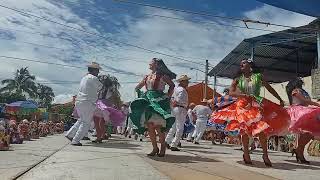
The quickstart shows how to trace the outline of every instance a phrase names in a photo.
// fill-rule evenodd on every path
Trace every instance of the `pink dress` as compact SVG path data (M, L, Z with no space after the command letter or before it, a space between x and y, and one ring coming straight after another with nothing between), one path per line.
M125 114L122 113L122 111L116 109L110 106L106 101L107 100L98 100L96 103L96 109L94 113L94 117L104 118L102 119L104 119L106 123L111 122L113 126L120 126L125 120ZM76 108L74 108L73 115L74 117L78 119L79 117Z
M289 131L296 134L305 133L307 132L312 134L316 139L320 138L320 108L318 107L309 106L305 106L299 99L295 97L295 95L300 94L307 98L311 98L310 97L307 92L301 89L295 89L292 93L292 104L294 104L287 108L287 110L291 118L291 122L289 127Z

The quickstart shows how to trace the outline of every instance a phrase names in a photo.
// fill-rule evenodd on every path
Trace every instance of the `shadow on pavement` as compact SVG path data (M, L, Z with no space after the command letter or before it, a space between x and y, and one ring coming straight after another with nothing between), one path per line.
M123 154L119 155L109 156L103 157L91 158L76 160L64 161L60 161L48 162L44 164L51 165L66 164L70 163L83 162L94 161L101 160L105 160L115 158L120 158L124 156L127 156Z
M209 147L197 146L193 146L183 145L182 143L182 148L195 149L213 149Z
M274 166L270 167L271 170L272 169L287 170L305 169L314 170L320 170L320 168L310 166L306 165L297 164L285 163L277 163L273 162L272 165ZM263 168L270 169L267 167L266 167L262 159L260 160L262 161L256 161L252 160L253 164L254 165L247 165L242 161L237 161L238 164L241 164L245 166L248 166L256 168Z
M91 146L105 148L122 149L133 149L137 150L138 149L142 149L138 147L140 147L140 145L125 143L127 142L115 141L105 141L102 143L98 144L90 142L83 145L86 146Z
M148 157L151 159L157 161L171 163L189 163L206 162L221 162L219 161L214 159L208 158L197 156L192 156L180 155L166 154L166 156L164 157Z
M222 152L208 151L201 150L197 150L187 149L189 150L184 150L182 151L189 152L189 151L202 153L209 154L231 154L233 153Z
M312 161L310 161L310 166L315 166L320 167L320 162ZM299 164L296 160L284 160L291 163Z

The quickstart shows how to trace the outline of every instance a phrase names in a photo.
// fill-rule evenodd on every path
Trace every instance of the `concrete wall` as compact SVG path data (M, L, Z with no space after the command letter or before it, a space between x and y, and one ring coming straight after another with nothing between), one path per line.
M289 105L289 102L288 97L286 91L286 86L288 82L284 82L284 83L271 84L271 85L278 93L283 100L284 100L286 105ZM311 76L304 78L303 79L304 83L304 87L303 87L310 95L311 97L312 87L312 83ZM263 87L261 91L261 96L274 102L279 103L279 101L273 96Z

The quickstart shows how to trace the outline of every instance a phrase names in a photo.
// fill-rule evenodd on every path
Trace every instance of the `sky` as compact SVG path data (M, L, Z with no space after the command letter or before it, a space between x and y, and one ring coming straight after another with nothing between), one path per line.
M30 72L36 76L36 81L52 87L56 95L54 103L62 103L71 101L71 97L77 93L80 79L86 74L86 65L93 61L100 63L103 69L103 74L108 73L118 78L121 85L120 91L124 101L130 101L135 97L134 88L144 75L149 73L148 64L153 57L162 58L171 70L179 75L186 74L191 77L193 82L202 81L204 77L204 63L207 58L211 68L221 60L244 39L268 33L269 32L232 27L237 26L246 27L241 21L233 21L222 18L217 18L170 10L175 9L243 19L250 19L292 26L299 26L307 24L312 21L313 17L308 16L288 11L264 4L255 0L244 0L240 1L228 0L132 0L128 2L138 2L140 5L110 0L0 0L0 4L32 15L22 14L0 6L0 79L12 78L16 69L23 67L29 67ZM249 27L261 28L269 30L282 30L281 28L254 24L248 24ZM164 9L144 6L140 4L168 7ZM229 81L218 80L219 84L228 85ZM213 83L213 78L209 78L209 82ZM49 63L38 63L40 61Z

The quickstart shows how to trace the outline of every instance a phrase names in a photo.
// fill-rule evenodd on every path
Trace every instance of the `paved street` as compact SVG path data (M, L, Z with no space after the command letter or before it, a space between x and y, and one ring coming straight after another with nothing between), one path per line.
M212 145L208 142L203 142L198 146L190 143L182 142L184 147L182 152L174 152L168 151L168 155L164 158L155 157L151 158L147 157L146 153L151 151L151 145L147 142L140 142L120 137L115 135L107 142L97 145L93 144L89 141L84 141L84 147L78 147L70 146L68 141L61 135L57 135L28 142L22 145L13 145L14 151L0 152L0 171L1 175L0 179L12 179L18 177L22 179L93 179L123 180L127 179L134 180L165 180L169 179L180 180L199 179L204 180L215 179L219 180L228 179L246 180L251 179L267 180L272 179L289 179L293 180L304 179L319 179L320 169L320 158L312 157L307 157L313 164L309 166L297 164L289 153L270 152L272 162L274 166L271 168L266 168L262 161L260 149L251 154L254 161L254 166L247 166L242 163L241 158L242 153L239 148L227 145Z

